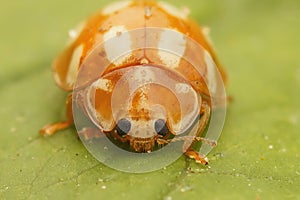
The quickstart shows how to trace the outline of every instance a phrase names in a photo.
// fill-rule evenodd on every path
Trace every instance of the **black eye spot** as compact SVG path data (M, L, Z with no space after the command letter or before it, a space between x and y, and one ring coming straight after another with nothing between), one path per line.
M118 134L121 136L128 134L131 128L131 124L129 120L125 119L120 119L117 123L116 129Z
M154 126L155 126L155 130L157 133L158 134L162 136L168 135L167 134L169 131L167 126L165 120L161 119L157 119L159 120L156 120Z

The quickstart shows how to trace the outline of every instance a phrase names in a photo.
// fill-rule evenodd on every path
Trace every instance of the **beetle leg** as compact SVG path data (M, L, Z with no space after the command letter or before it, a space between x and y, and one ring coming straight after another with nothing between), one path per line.
M188 141L185 141L182 148L183 148L183 150L187 156L193 159L198 163L207 164L208 162L207 158L203 155L200 154L192 148L194 144L197 140L193 140L192 142ZM209 121L210 115L211 110L210 107L206 101L203 101L202 104L200 112L201 117L199 121L199 127L195 137L199 137L202 133L207 125Z
M66 104L66 114L67 120L65 121L55 123L51 124L49 124L43 127L39 132L42 135L52 135L57 132L64 129L69 127L69 126L73 125L73 121L72 104L72 96L71 94L67 97Z
M208 160L206 156L203 155L198 152L197 152L194 150L190 149L186 151L185 154L190 158L195 160L195 162L201 164L206 165L208 164Z

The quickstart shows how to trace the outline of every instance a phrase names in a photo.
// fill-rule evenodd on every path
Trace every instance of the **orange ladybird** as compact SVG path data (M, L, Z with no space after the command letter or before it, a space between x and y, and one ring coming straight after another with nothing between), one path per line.
M207 164L207 158L193 149L193 145L197 141L205 142L212 145L216 143L201 137L209 122L212 109L216 106L223 106L225 99L224 95L216 95L226 79L224 71L221 67L202 28L194 22L188 18L188 9L180 10L164 2L146 1L119 1L108 6L80 25L79 30L70 31L70 35L73 40L67 49L57 57L53 64L53 73L55 81L59 87L71 93L66 102L67 112L67 120L46 126L39 132L43 135L51 135L60 130L68 127L74 123L73 110L74 103L84 113L100 132L123 143L127 143L134 152L152 152L157 145L165 145L172 141L172 137L189 132L196 123L197 129L193 135L186 135L173 140L184 140L182 149L185 154L199 163ZM97 130L86 128L79 132L88 138L97 136ZM213 101L218 102L213 105ZM193 136L191 141L189 136Z

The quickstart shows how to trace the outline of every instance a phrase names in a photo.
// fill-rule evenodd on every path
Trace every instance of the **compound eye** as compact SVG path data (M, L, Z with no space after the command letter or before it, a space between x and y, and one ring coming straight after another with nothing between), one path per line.
M169 130L166 124L165 120L161 119L159 119L155 121L155 125L154 123L156 133L162 136L166 136L169 131Z
M130 121L124 118L122 119L120 119L117 123L116 128L118 135L123 136L129 133L130 129L131 129L131 125Z

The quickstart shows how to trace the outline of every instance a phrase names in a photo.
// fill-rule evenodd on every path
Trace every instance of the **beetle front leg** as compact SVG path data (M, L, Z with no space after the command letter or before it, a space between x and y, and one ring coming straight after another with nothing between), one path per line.
M61 130L65 129L69 127L74 124L73 120L72 103L72 94L71 94L67 97L66 104L66 115L67 119L66 121L56 122L58 123L49 124L43 127L39 132L42 135L52 135L57 132Z
M183 150L187 156L193 159L195 159L196 163L207 164L208 164L208 160L206 156L203 155L196 151L192 148L194 144L197 140L193 140L192 142L190 141L185 141L182 148L183 148ZM210 107L206 101L203 101L201 107L200 113L201 117L199 121L199 127L195 137L199 137L202 133L206 127L209 121L211 111Z

